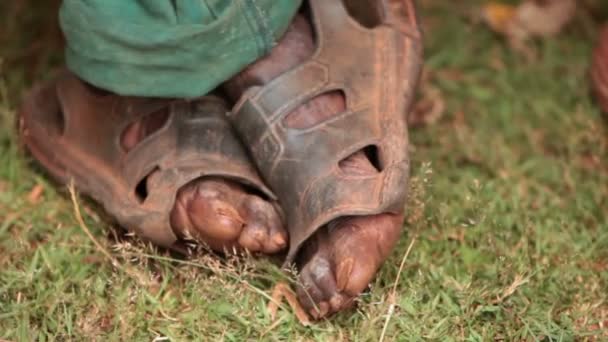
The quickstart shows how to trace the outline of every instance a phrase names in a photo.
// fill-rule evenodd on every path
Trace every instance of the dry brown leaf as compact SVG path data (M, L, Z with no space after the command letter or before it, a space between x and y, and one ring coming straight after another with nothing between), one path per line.
M497 304L501 303L507 298L514 294L517 290L517 289L526 284L529 282L529 277L524 277L523 275L517 274L519 275L516 275L511 285L504 289L502 294L492 302L495 304Z
M481 10L481 14L482 18L487 25L493 30L499 33L503 34L507 34L508 28L512 22L515 16L516 8L515 6L506 4L492 2L484 5Z
M575 16L577 7L576 0L526 0L516 6L509 5L493 2L488 3L482 7L481 14L483 20L491 29L505 36L512 48L522 53L530 58L534 58L534 51L524 43L529 39L537 37L547 37L557 35Z
M573 19L576 12L576 0L527 0L516 6L509 5L492 2L483 6L482 11L482 17L487 24L494 30L508 36L512 39L526 39L532 37L542 37L553 36L557 34Z
M519 30L521 35L530 36L545 37L557 35L574 17L576 10L576 0L530 0L522 3L517 9L512 30ZM515 32L510 33L515 35Z
M32 188L27 197L27 199L30 204L34 204L38 203L42 196L44 191L44 187L40 184L37 184Z
M302 325L307 326L311 324L310 319L308 315L305 311L301 306L295 295L291 290L287 284L281 282L276 285L273 290L272 295L272 299L268 305L268 309L272 320L274 321L280 304L283 298L285 298L297 318Z

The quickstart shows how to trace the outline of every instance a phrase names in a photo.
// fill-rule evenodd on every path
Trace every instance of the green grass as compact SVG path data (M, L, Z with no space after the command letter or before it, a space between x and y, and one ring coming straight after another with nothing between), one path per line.
M344 340L380 340L391 305L390 290L398 279L394 310L386 326L385 340L530 340L608 340L608 130L589 94L587 71L595 26L581 18L559 38L535 42L539 60L529 63L505 46L504 41L465 15L477 2L457 6L442 0L421 1L426 30L428 86L440 90L447 109L437 123L412 131L413 173L407 232L357 309L304 328L288 309L280 310L276 325L265 311L272 285L285 278L273 262L248 258L220 260L209 254L181 261L131 238L113 239L113 227L92 210L85 210L85 220L92 233L121 265L114 268L79 225L65 190L52 184L20 149L14 131L14 118L22 92L50 66L61 65L58 43L32 47L40 19L51 22L55 12L41 8L18 12L20 20L1 18L9 29L0 35L0 283L0 337L14 341L49 340L152 340L158 336L176 340ZM31 203L27 196L37 184L45 189L40 202ZM400 278L396 279L400 262L412 240L413 245ZM11 13L7 1L0 13Z

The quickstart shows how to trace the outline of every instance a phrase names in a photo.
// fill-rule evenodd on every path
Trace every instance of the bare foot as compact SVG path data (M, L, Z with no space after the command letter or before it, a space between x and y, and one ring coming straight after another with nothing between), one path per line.
M298 257L301 286L298 290L299 299L312 316L318 318L352 306L354 300L367 286L396 243L403 223L403 215L381 214L382 215L359 217L345 217L334 221L322 228L306 242ZM294 20L286 35L267 57L255 63L226 83L224 87L230 98L235 102L251 86L265 84L286 71L300 64L310 56L315 48L310 25L304 17L298 16ZM290 128L305 128L344 111L345 107L345 99L338 93L330 93L317 97L298 108L287 116L285 122ZM363 175L378 172L365 152L361 151L342 161L340 165L344 172L354 174Z
M287 245L288 238L276 208L269 202L256 194L252 193L238 183L223 179L210 177L194 180L179 190L170 218L173 229L179 236L192 239L206 244L212 249L217 251L246 249L251 252L261 252L269 255L283 250ZM126 130L122 137L122 143L125 150L129 150L136 146L139 142L162 126L166 118L161 115L150 115L141 121L131 124Z

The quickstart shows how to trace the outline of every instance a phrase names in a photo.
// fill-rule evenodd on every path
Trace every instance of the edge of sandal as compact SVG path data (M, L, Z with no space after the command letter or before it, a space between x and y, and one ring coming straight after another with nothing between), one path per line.
M45 170L47 174L60 183L69 183L72 179L79 190L96 201L122 226L135 233L143 239L164 247L173 249L180 240L170 226L169 217L178 189L194 179L209 176L229 177L257 190L274 200L274 195L256 175L253 167L246 162L246 153L236 138L227 139L232 130L217 102L211 97L202 97L193 101L162 101L158 104L146 105L147 100L125 97L115 100L104 96L96 101L86 104L87 98L96 98L77 77L66 70L60 70L48 81L38 83L24 95L19 112L18 125L20 143ZM126 127L127 123L141 118L162 106L169 106L170 116L160 129L144 139L133 150L97 155L97 151L119 150L112 145L117 141L117 136L101 139L108 130L108 125L87 125L99 130L90 135L92 140L78 147L79 141L87 141L89 135L77 134L78 120L72 122L69 114L82 109L89 105L98 107L95 111L107 112L107 119L125 116L119 127ZM142 199L137 198L135 186L144 181L158 168L158 173L153 182L157 187ZM220 129L229 134L220 140L205 142L211 138L200 134L214 129ZM74 95L84 102L79 105L73 103ZM187 137L198 137L203 140L195 143ZM55 118L56 111L62 111L62 119ZM63 98L68 92L77 92L68 98ZM194 114L208 111L209 115ZM89 112L81 121L91 117ZM151 155L145 154L157 150ZM170 150L161 151L163 147Z

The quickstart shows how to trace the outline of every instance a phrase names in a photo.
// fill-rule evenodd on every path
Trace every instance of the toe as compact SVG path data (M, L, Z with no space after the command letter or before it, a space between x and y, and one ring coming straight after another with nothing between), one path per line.
M300 274L300 283L297 289L297 293L301 303L311 316L317 319L321 318L349 307L352 302L353 297L341 293L338 288L331 261L325 255L315 255L306 265L302 270Z
M318 318L352 307L355 299L364 291L396 243L401 229L402 216L386 214L374 216L347 218L340 220L328 225L328 229L321 230L311 238L304 247L302 253L306 260L300 272L300 285L297 292L301 303L313 317Z
M264 242L268 237L268 232L267 228L256 223L248 223L244 228L242 233L240 236L238 241L239 245L251 252L258 252L263 250L264 246Z
M334 248L333 253L336 266L336 275L338 287L345 295L356 296L364 291L394 247L398 239L401 230L402 216L396 215L384 214L382 215L350 218L342 221L330 233L331 244Z
M300 282L297 288L297 293L300 302L309 314L315 318L319 318L328 314L330 307L327 300L331 297L332 293L327 293L326 290L330 285L332 281L328 281L327 278L333 278L329 261L325 258L319 256L315 256L305 266L300 273Z
M224 180L211 178L197 180L185 186L178 192L174 208L171 214L171 225L180 236L194 239L207 245L212 249L217 251L246 249L252 252L275 253L285 249L288 239L277 209L270 203L255 195L250 194L242 187Z
M215 250L231 249L241 233L244 225L244 219L232 203L234 202L228 186L219 181L211 180L198 180L185 186L178 192L175 205L171 215L171 225L181 235L205 243Z
M195 196L191 202L188 211L189 218L193 225L193 229L202 235L209 238L227 242L236 240L241 233L244 221L236 209L229 203L223 199L219 198L207 198L200 196Z
M287 234L284 228L279 215L275 207L268 202L255 195L249 195L243 203L242 211L247 223L244 228L239 241L241 245L251 251L260 251L269 254L275 253L284 249L287 245Z

